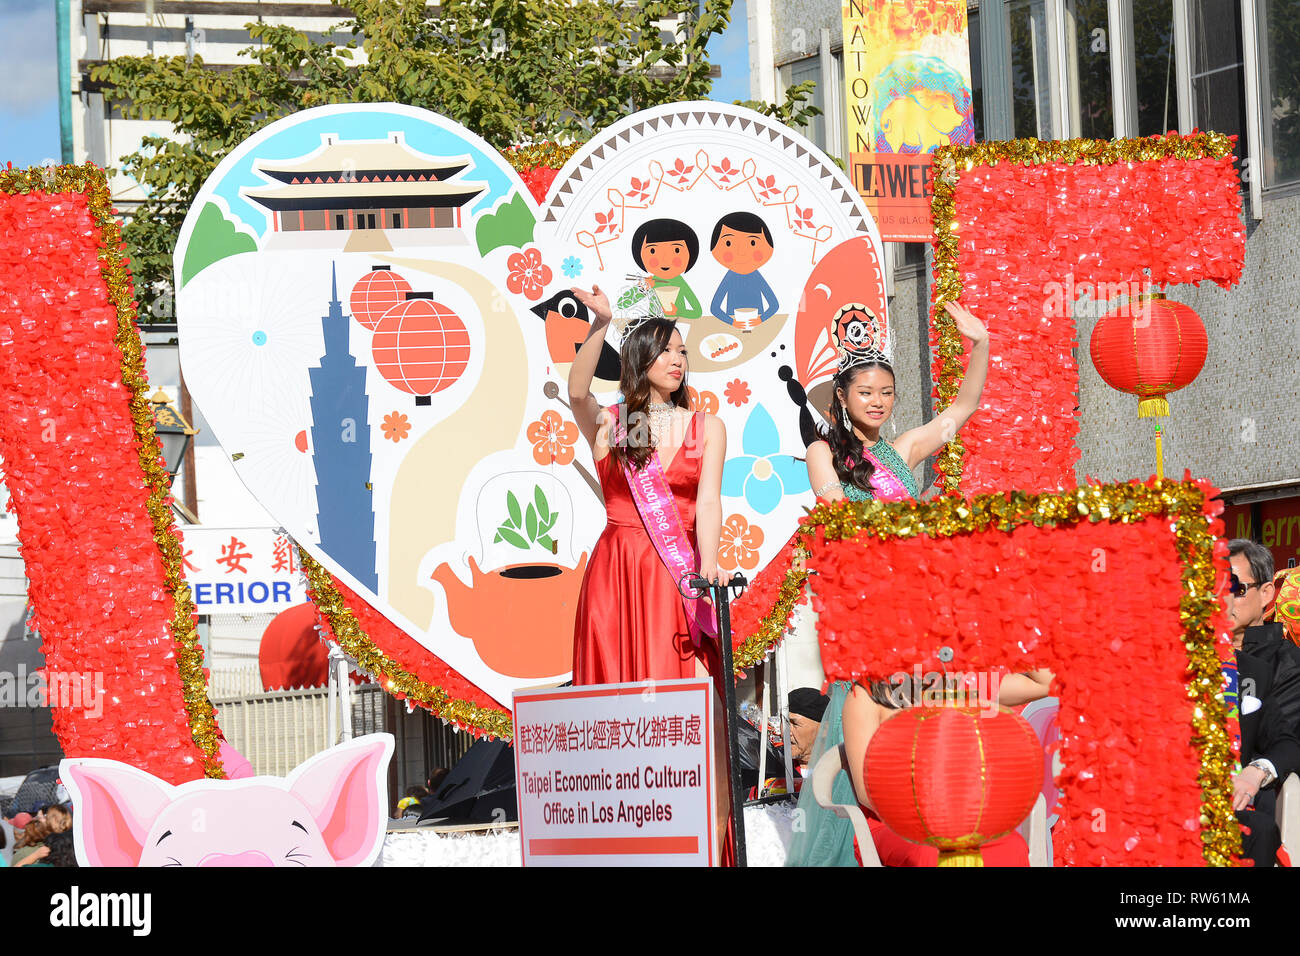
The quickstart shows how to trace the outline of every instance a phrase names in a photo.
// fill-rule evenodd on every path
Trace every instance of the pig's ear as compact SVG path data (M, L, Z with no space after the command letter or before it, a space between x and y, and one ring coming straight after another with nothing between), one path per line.
M86 758L62 760L60 767L60 777L70 791L74 806L74 836L78 862L84 866L137 866L143 853L145 841L153 823L172 799L174 789L163 781L128 764L110 760Z
M391 734L375 734L342 744L314 757L293 771L287 781L290 790L307 808L318 826L328 851L338 866L367 866L373 863L382 845L387 812L387 768L395 745Z

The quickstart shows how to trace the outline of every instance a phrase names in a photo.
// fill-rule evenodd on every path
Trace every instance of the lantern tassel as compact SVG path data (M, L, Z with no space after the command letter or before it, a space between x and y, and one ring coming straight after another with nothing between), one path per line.
M981 854L978 849L973 850L941 851L938 858L937 867L980 867L984 866Z
M1170 411L1167 399L1161 395L1140 399L1138 411L1139 417L1170 416Z

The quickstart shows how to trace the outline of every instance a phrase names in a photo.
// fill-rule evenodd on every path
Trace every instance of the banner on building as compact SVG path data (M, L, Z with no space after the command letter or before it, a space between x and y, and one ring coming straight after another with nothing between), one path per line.
M183 571L190 586L198 613L275 613L307 601L296 546L286 533L267 528L217 528L193 526L183 528Z
M937 146L974 143L974 122L965 0L845 0L842 6L847 124L851 178L875 218L884 241L930 241L931 154Z

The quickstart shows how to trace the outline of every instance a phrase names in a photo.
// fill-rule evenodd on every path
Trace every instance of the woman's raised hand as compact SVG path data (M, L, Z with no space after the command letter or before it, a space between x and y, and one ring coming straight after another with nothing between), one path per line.
M593 317L593 321L608 322L612 317L612 311L607 295L594 284L590 292L573 286L571 291L580 302L586 307Z
M986 327L966 308L955 302L950 301L944 303L944 308L953 319L960 334L971 341L972 345L977 345L983 342L987 342L989 337Z

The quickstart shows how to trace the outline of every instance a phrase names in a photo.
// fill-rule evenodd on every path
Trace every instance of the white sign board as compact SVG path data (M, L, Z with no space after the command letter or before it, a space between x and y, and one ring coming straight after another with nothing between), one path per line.
M276 613L307 601L296 545L286 534L267 528L217 528L191 526L181 529L183 541L183 570L199 614L224 613Z
M696 679L522 691L514 693L515 755L523 862L525 866L710 866L716 862L712 728L714 695L710 681Z

